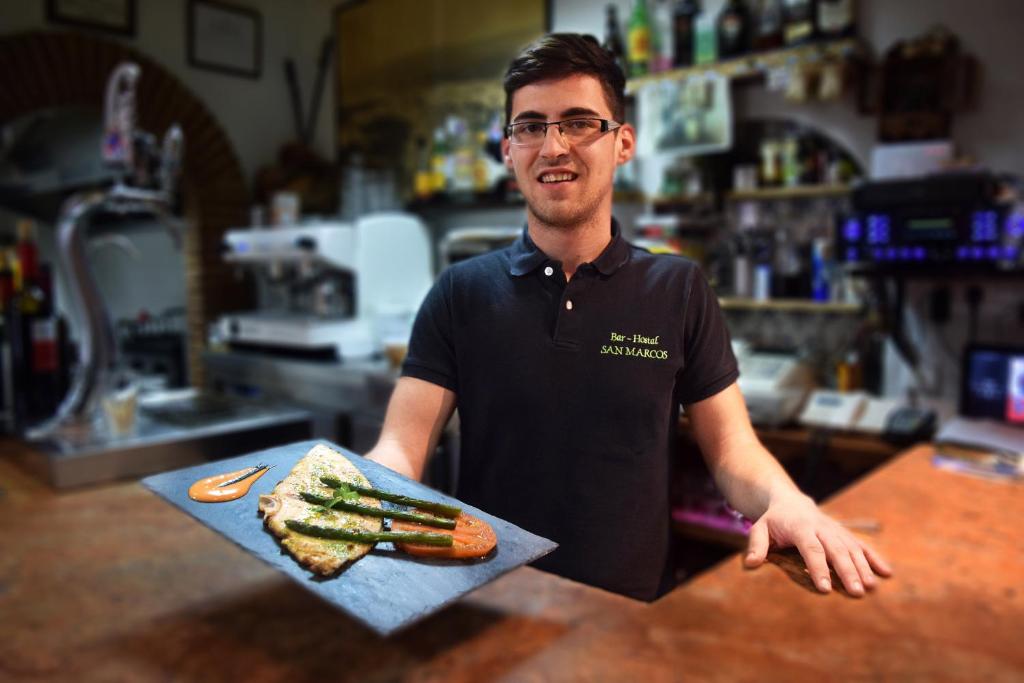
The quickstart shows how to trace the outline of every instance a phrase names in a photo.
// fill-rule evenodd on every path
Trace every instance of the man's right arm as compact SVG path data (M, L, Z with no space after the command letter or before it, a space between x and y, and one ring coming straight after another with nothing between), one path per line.
M427 461L436 448L442 433L455 408L456 396L453 391L424 380L406 376L399 379L390 400L381 434L377 444L367 453L366 457L415 480L420 480Z

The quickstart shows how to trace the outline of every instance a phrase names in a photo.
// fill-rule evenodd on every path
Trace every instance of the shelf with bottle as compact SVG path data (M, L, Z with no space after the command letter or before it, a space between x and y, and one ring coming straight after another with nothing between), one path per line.
M784 200L810 198L842 197L850 194L852 185L844 183L822 184L800 185L785 187L761 187L739 190L732 190L726 193L725 198L732 201Z
M627 90L633 92L647 84L670 80L685 80L692 77L712 73L718 74L734 80L763 76L773 69L784 68L796 68L802 65L821 62L827 59L844 59L863 54L863 46L856 38L843 38L834 40L830 39L811 42L801 45L744 54L736 57L701 65L695 65L629 78L627 82Z
M3 415L6 429L19 434L29 426L52 416L67 389L70 376L70 351L67 339L67 323L54 307L53 273L50 264L41 262L35 238L35 225L31 220L18 221L16 247L0 250L0 355L6 359L0 375L0 411Z
M758 299L747 297L719 297L719 303L723 310L768 311L777 311L793 313L858 315L865 311L864 304L838 301L819 301L811 299L779 298Z
M776 67L792 67L826 58L845 57L860 49L856 39L856 0L725 0L714 13L707 11L698 0L635 0L623 32L613 7L608 9L604 45L619 59L632 86L663 78L683 79L695 74L714 71L729 77L756 75Z

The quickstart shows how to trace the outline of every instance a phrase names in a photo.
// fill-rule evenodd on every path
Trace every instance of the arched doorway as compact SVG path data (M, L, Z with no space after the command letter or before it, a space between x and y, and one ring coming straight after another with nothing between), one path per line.
M226 133L203 103L174 76L148 57L129 47L79 33L34 31L0 37L0 125L37 110L74 105L101 108L107 79L116 64L128 60L138 63L142 70L137 93L137 124L143 129L160 135L174 122L182 126L186 142L182 181L183 209L190 228L184 240L189 375L194 386L203 383L202 355L208 324L225 311L247 307L250 295L220 258L220 245L226 228L245 224L250 200L241 165Z

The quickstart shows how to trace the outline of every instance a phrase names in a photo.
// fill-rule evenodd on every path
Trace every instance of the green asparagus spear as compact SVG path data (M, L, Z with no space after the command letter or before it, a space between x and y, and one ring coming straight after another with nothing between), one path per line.
M397 519L414 522L428 526L436 527L450 530L455 528L457 522L453 519L395 510L385 510L374 507L348 502L338 498L331 498L302 491L299 495L307 502L333 509L356 513L362 515L374 517Z
M437 502L418 499L398 494L394 494L372 488L361 486L357 484L343 482L337 478L329 475L321 477L321 482L333 488L340 488L347 487L360 494L395 503L419 508L433 512L449 518L456 518L461 512L461 508Z
M379 542L388 542L411 543L447 547L453 546L453 539L451 535L435 533L403 532L371 532L323 527L296 520L285 520L286 527L300 534L321 538L371 544Z

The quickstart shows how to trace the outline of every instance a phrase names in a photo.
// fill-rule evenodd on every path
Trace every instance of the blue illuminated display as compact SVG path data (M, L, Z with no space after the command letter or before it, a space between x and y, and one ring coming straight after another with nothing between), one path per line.
M890 220L888 216L882 215L869 215L867 221L867 239L869 244L884 244L890 242Z
M1007 218L1007 232L1010 237L1017 238L1024 237L1024 215L1015 215Z
M860 240L861 236L861 224L859 220L854 218L846 219L844 226L844 237L849 242L856 242Z

